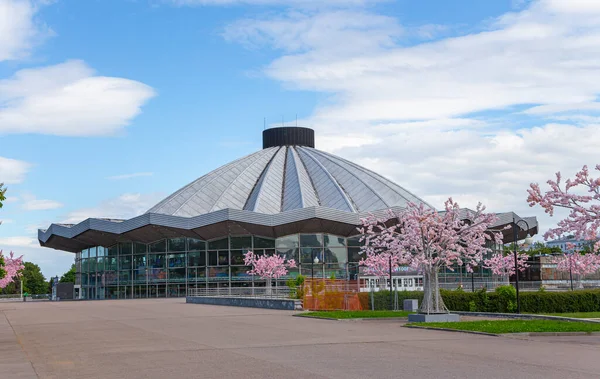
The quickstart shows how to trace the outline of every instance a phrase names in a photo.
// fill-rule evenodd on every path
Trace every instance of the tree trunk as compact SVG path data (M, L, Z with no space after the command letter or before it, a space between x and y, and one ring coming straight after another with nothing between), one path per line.
M446 307L440 294L438 274L439 268L435 267L427 267L424 271L424 296L419 313L431 314L448 313L448 309Z
M267 296L271 296L272 294L272 279L268 278L267 277L266 284L266 294Z

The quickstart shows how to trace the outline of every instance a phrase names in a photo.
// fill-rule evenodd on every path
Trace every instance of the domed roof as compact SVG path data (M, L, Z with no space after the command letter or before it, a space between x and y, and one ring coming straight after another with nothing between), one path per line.
M271 146L225 165L203 176L172 194L146 212L186 217L192 217L228 208L251 211L266 214L274 214L301 208L320 207L331 208L353 213L367 212L396 207L404 207L408 202L428 204L395 183L363 167L331 154L307 146L293 145Z

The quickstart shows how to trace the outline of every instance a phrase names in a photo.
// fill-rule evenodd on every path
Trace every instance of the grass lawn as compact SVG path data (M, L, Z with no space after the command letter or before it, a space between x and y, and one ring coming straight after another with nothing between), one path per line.
M600 318L600 312L580 312L576 313L551 313L546 315L557 316L565 317L578 318Z
M480 321L458 322L424 323L412 323L407 325L421 326L435 328L443 328L459 330L484 332L497 334L510 333L541 332L600 332L600 323L569 322L567 321L541 320L499 320L497 321Z
M337 319L344 319L367 318L407 318L411 312L397 311L316 311L312 312L308 312L300 314L300 316L307 316L324 318Z

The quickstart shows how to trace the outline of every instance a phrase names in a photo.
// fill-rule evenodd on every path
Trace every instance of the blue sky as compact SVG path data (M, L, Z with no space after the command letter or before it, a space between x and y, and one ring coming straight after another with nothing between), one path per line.
M356 161L387 176L439 207L449 195L472 208L480 200L492 210L538 216L543 230L557 222L525 204L527 183L546 180L559 170L571 175L584 164L597 164L600 122L598 96L600 88L600 4L592 0L573 0L567 8L562 0L424 1L314 0L0 0L0 39L0 182L7 183L9 200L0 212L0 249L12 250L39 264L47 276L60 274L70 266L72 255L38 247L35 230L55 222L78 222L87 217L132 217L145 211L167 194L223 164L260 148L264 117L268 125L294 122L317 130L317 147Z

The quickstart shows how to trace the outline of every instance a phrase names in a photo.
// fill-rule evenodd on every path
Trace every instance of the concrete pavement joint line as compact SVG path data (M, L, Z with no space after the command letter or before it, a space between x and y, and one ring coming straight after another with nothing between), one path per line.
M581 322L596 323L600 323L600 319L594 320L595 319L575 318L558 316L527 314L500 313L477 312L452 311L451 313L455 313L461 315L467 316L484 317L506 318L527 319L531 320L532 319L550 320L563 321Z
M37 378L41 378L40 377L28 353L28 352L23 345L20 339L20 338L12 325L12 324L7 316L4 311L1 311L7 322L11 328L20 347L22 351L26 356L33 371Z
M407 328L417 329L434 330L450 332L455 332L459 333L472 334L488 336L499 337L502 335L500 334L495 334L491 333L474 331L462 330L446 328L428 327L426 326L408 325L403 326Z

